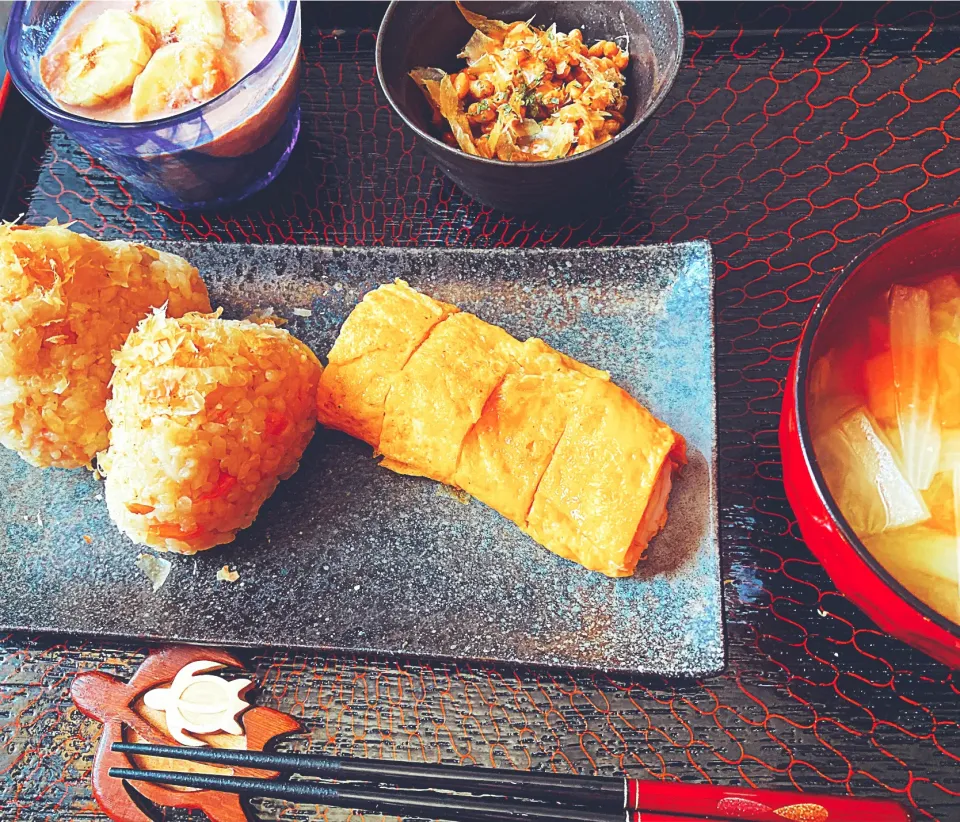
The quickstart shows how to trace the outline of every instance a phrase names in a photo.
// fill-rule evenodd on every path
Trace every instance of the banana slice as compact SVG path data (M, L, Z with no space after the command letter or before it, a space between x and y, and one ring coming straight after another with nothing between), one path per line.
M254 41L266 33L266 28L259 20L256 13L256 3L252 0L221 0L221 5L226 27L226 33L228 37L242 44Z
M82 28L76 36L41 59L41 76L48 89L61 102L76 106L87 107L99 105L126 92L149 61L158 43L153 31L143 20L132 14L115 9L108 9Z
M225 38L225 23L220 4L215 0L148 0L138 4L136 10L156 31L164 42L206 41L218 49L223 46Z
M143 119L152 115L166 114L170 111L193 106L218 95L230 87L231 77L227 64L217 48L205 41L189 41L168 44L158 49L134 83L130 101L132 113L135 119Z

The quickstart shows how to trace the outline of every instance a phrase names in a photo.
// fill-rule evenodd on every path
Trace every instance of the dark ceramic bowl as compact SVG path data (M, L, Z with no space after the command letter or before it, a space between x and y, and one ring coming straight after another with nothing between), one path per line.
M814 450L809 421L807 397L811 366L842 330L861 314L865 303L911 275L926 277L956 271L956 261L960 252L960 209L954 208L914 221L887 233L842 271L823 292L805 326L785 384L779 436L785 488L804 539L841 592L861 608L883 630L920 649L953 668L960 668L960 626L919 600L875 559L847 522L826 483Z
M416 2L392 0L380 27L376 47L376 63L379 80L388 100L449 177L475 198L489 205L514 213L541 213L607 195L606 185L624 168L625 157L640 135L640 127L653 113L671 88L680 64L684 40L682 19L676 3L657 0L586 2L467 2L469 9L494 19L510 21L535 19L543 27L555 22L559 31L581 28L586 42L627 36L631 58L625 91L629 99L624 128L612 140L581 154L556 160L525 163L512 163L472 156L446 144L430 132L430 106L408 72L418 66L438 67L452 73L466 66L457 55L473 32L453 2Z

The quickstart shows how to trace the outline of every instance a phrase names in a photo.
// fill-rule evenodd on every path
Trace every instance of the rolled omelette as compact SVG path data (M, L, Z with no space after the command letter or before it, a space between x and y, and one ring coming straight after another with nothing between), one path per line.
M609 380L609 374L575 361L535 338L521 342L500 328L418 292L399 280L368 293L345 321L320 380L317 406L320 423L363 439L384 457L382 465L399 473L424 476L464 490L511 520L548 550L608 576L631 576L649 541L665 524L673 473L686 462L684 439Z

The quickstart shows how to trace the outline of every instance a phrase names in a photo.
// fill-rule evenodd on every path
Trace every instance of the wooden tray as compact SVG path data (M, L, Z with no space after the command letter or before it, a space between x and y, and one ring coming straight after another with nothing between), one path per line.
M493 511L474 500L467 504L429 480L401 477L376 466L369 447L338 433L319 430L296 475L264 506L256 523L231 544L194 557L167 556L175 562L168 582L156 593L133 563L140 550L119 533L108 518L101 486L87 471L34 470L9 451L0 454L3 500L0 510L0 628L240 646L271 645L584 667L668 675L700 675L722 668L723 656L715 478L716 437L711 255L707 243L601 250L489 251L375 250L167 243L160 246L190 259L204 274L214 303L236 318L267 307L289 320L287 328L322 355L328 351L342 322L366 291L395 277L502 326L518 337L536 336L583 361L601 368L689 439L690 462L670 497L670 521L631 580L613 580L585 570L544 550ZM239 570L241 581L231 585L214 578L224 562Z

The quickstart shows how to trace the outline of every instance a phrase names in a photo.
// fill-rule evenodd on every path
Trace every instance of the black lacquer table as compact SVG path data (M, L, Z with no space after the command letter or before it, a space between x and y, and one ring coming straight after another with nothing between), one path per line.
M517 219L478 205L444 178L388 109L376 82L372 55L381 4L307 4L305 10L303 130L290 166L272 187L245 205L215 213L182 213L150 205L12 95L0 122L0 192L4 218L75 220L98 236L242 243L480 247L601 246L709 239L715 252L720 443L719 465L728 653L727 672L701 681L636 680L598 675L298 653L247 655L264 688L261 701L304 717L313 746L332 752L565 770L618 769L670 780L736 783L900 798L926 819L960 820L960 699L951 671L883 634L835 590L800 538L783 490L776 435L783 378L803 322L831 276L874 238L913 216L960 202L960 6L795 4L684 5L688 42L677 83L633 152L606 214L570 225ZM128 677L145 649L98 641L15 635L0 638L0 819L97 819L88 779L97 727L71 706L66 690L75 671L96 669ZM264 818L308 818L311 812L265 801L257 806ZM361 818L325 810L327 820Z

